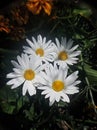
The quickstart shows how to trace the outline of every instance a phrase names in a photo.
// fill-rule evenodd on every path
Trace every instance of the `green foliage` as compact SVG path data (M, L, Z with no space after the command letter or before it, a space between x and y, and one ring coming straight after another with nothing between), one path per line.
M2 109L5 113L12 114L15 108L15 104L13 103L16 103L16 93L12 93L14 92L10 91L10 87L9 89L6 85L4 88L3 86L0 90L0 101L1 103L0 104L2 108ZM14 96L14 94L15 94L15 95Z
M86 64L84 65L84 69L88 78L91 85L96 85L97 81L97 70L92 69L90 65Z
M4 48L0 47L0 56L1 62L0 66L1 74L0 73L2 83L0 86L0 103L1 113L2 113L14 116L14 115L18 118L18 122L20 125L20 130L24 129L25 130L81 130L91 130L94 126L97 130L97 100L96 102L97 94L97 65L92 62L96 60L97 64L97 57L92 50L92 48L97 48L97 25L92 23L94 20L92 16L94 12L90 6L83 5L82 3L79 5L74 4L73 1L69 2L66 2L63 4L56 0L54 4L54 8L50 16L44 15L31 15L29 22L26 26L26 35L35 35L41 33L49 38L53 40L56 37L60 38L61 36L65 36L74 40L75 44L78 44L81 51L80 59L78 64L71 69L78 69L81 82L81 85L79 85L80 90L79 94L70 97L71 99L71 104L66 104L62 102L56 103L51 108L48 104L48 100L44 101L44 99L40 98L40 94L36 97L22 96L21 87L13 90L8 86L6 86L6 78L1 76L8 72L11 67L9 63L11 59L15 59L17 54L21 51L21 46L25 45L15 42L13 45L13 41L9 40L11 44ZM11 38L8 35L7 40ZM65 8L64 4L68 5ZM54 14L57 17L53 18Z

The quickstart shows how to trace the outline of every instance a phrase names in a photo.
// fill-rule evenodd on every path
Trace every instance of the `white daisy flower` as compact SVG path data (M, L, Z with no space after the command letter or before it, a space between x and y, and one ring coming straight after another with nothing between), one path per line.
M78 71L75 72L68 76L67 77L68 69L64 69L61 67L58 68L56 65L52 66L53 65L49 65L48 68L45 69L45 72L41 72L41 74L44 80L43 84L39 84L38 89L42 90L41 94L46 96L45 97L45 98L49 98L50 105L52 105L55 101L58 102L61 100L64 102L68 102L69 104L70 100L68 96L68 94L72 94L80 92L79 91L78 87L75 86L81 82L78 79L77 81L78 75Z
M43 68L44 70L44 66L46 65L41 65L41 60L38 60L41 58L34 56L33 56L29 58L27 54L22 54L20 58L20 56L17 56L17 58L18 62L11 60L13 61L11 61L13 65L16 68L13 68L13 72L8 74L7 73L7 78L8 78L12 79L8 81L7 84L7 85L11 85L12 86L11 88L13 89L18 87L23 84L22 94L25 95L28 90L29 95L31 96L35 94L36 94L36 89L34 85L35 82L41 82L42 80L40 76L38 74Z
M55 54L54 49L55 51L55 44L50 40L46 42L46 37L42 38L41 34L40 36L39 34L37 37L37 41L34 37L32 37L32 41L31 41L28 39L26 39L26 40L30 47L24 46L23 49L24 47L24 52L31 55L31 54L35 54L40 56L41 61L45 61L43 62L50 61L50 62L54 61Z
M81 51L76 51L76 50L78 47L78 45L76 45L72 47L73 43L73 40L70 39L67 43L66 38L62 38L60 43L59 41L56 37L55 42L56 40L56 55L57 53L55 63L56 63L61 66L64 67L66 67L68 65L72 65L76 63L77 63L78 57L76 56L80 55Z

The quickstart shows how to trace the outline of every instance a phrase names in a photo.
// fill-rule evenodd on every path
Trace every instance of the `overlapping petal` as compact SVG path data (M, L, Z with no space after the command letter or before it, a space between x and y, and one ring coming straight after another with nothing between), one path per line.
M28 39L26 39L26 40L30 47L24 46L23 49L24 47L24 52L30 55L34 54L40 56L41 61L48 62L46 61L53 62L54 61L56 53L55 52L55 44L50 40L46 42L46 37L41 38L43 37L40 35L38 35L36 40L33 36L32 39L32 41L31 41ZM39 49L41 49L44 53L41 57L41 55L36 53L36 51Z
M15 68L13 68L13 72L12 72L8 74L7 75L6 77L10 79L7 83L7 85L10 85L12 89L16 88L22 85L23 85L22 92L23 96L24 95L28 92L31 97L33 95L36 94L36 87L33 85L38 81L39 83L44 80L41 79L41 76L37 75L41 72L40 71L44 69L45 65L42 66L41 61L38 56L36 58L34 54L33 57L31 54L30 58L27 54L21 54L21 56L17 56L17 63L16 61L12 61L12 65L13 64ZM27 77L29 78L27 80L24 75L27 70L28 72L28 73L26 77L28 76L31 76L31 72L34 72L35 74L35 76L33 78L29 77L31 78ZM29 72L30 70L30 74Z
M73 46L73 40L71 39L70 38L67 42L66 38L62 38L61 41L61 43L58 38L55 39L56 45L56 61L55 59L56 64L57 64L65 68L66 66L76 64L78 62L79 58L76 56L79 56L81 53L81 51L76 49L80 46L77 45ZM63 52L66 54L66 58L65 59L61 59L60 60L59 55L62 51Z
M47 68L49 70L45 70L45 72L43 72L43 77L42 77L45 81L44 83L39 86L38 85L38 89L40 89L42 91L41 94L46 96L45 97L45 98L49 98L49 104L52 105L55 101L58 102L61 100L65 102L70 102L70 100L68 94L74 94L79 92L79 88L75 85L77 85L81 82L78 79L78 71L77 71L73 73L68 76L67 74L68 72L68 68L62 69L64 68L59 67L58 69L57 65L54 65L54 66L50 64ZM53 82L55 81L58 81L60 83L60 80L63 84L64 82L64 88L61 89L57 91L57 88L56 89L55 91L52 86L53 86ZM59 83L59 86L56 87L61 87L60 86L60 85Z

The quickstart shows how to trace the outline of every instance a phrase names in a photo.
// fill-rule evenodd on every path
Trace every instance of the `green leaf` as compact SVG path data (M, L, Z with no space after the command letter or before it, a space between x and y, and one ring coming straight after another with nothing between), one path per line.
M91 9L89 7L88 9L84 8L85 9L74 9L73 13L76 15L79 14L85 17L89 17L92 13Z
M18 99L17 104L17 110L19 110L23 105L23 97L22 96Z
M15 92L14 92L7 86L3 87L0 89L0 105L2 109L3 112L10 114L12 114L15 109L16 105L16 96L17 96Z
M26 116L29 120L33 120L35 117L35 115L34 104L32 104L29 110L24 110L24 112Z
M9 86L5 86L1 88L0 91L0 99L1 101L14 102L16 101L17 93L16 95L15 91L11 90Z
M29 100L27 96L23 96L21 95L17 100L17 110L19 110L24 104L29 103Z
M15 105L11 105L10 103L6 102L2 102L1 105L2 110L6 113L11 114L13 113L15 109Z
M97 70L92 69L90 65L86 64L85 63L84 68L86 73L89 80L91 84L97 84Z

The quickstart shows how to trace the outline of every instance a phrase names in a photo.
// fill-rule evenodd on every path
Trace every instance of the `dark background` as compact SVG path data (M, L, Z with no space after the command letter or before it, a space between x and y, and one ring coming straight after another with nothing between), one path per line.
M1 0L0 3L0 9L4 8L5 7L14 2L17 2L18 1L18 2L22 0L7 0L5 1L6 0ZM85 2L94 7L95 9L97 6L97 0L71 0L74 1ZM66 0L62 0L64 1Z

